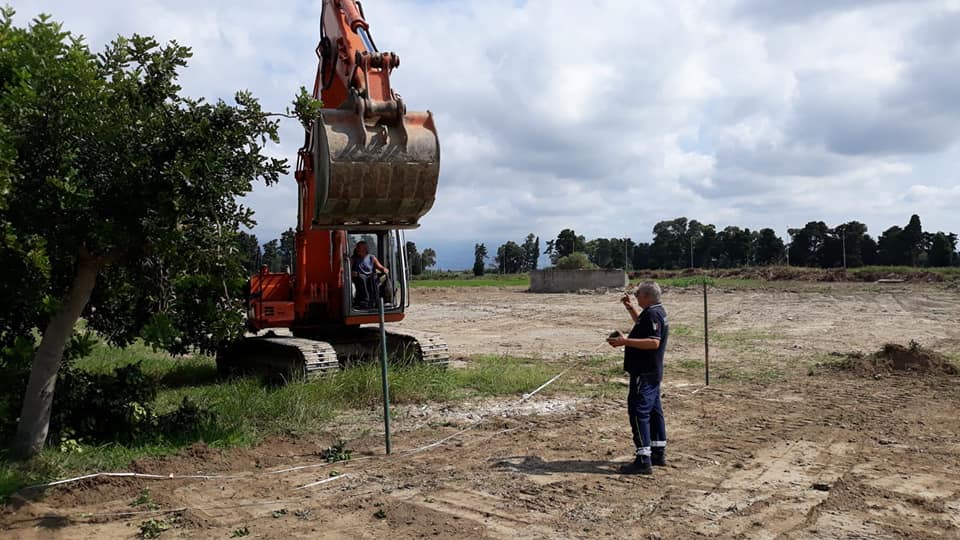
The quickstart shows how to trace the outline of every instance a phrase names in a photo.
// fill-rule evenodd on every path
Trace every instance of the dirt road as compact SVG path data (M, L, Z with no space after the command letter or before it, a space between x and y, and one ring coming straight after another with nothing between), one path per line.
M545 392L518 406L512 401L405 408L400 417L395 456L382 457L374 411L353 420L355 460L326 466L314 453L330 442L327 433L308 440L275 440L250 450L219 451L197 446L176 457L138 461L132 470L165 474L221 473L231 477L202 480L95 479L48 491L41 500L17 499L0 518L5 538L134 538L144 520L164 518L171 526L160 538L420 538L690 538L809 538L960 537L960 377L930 374L858 376L817 365L835 351L877 350L883 342L916 340L945 352L956 351L960 338L957 292L940 287L841 285L714 292L711 298L714 384L705 390L700 385L702 299L697 291L669 291L665 299L673 330L664 400L669 430L668 466L649 478L618 476L613 470L631 456L621 395L585 392ZM612 327L626 328L616 295L531 295L515 290L439 290L418 291L408 325L444 332L455 355L504 354L539 357L561 370L577 365L566 377L584 384L619 384L615 366L583 360L606 351L596 345ZM124 514L145 487L160 510L184 509L172 514ZM486 415L488 419L442 444L421 452L404 452L457 433ZM333 478L305 490L298 487ZM277 473L295 465L309 468Z

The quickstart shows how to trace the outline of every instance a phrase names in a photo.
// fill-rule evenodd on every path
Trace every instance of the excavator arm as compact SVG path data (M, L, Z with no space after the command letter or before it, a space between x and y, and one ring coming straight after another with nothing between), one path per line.
M314 87L314 97L323 101L325 107L314 121L299 159L297 176L311 204L301 204L301 226L317 229L342 229L352 227L392 229L415 228L434 203L439 175L439 143L432 114L428 112L408 112L402 99L391 86L390 75L401 64L398 54L378 51L359 2L352 0L324 0L321 21L321 40L317 50L320 59Z

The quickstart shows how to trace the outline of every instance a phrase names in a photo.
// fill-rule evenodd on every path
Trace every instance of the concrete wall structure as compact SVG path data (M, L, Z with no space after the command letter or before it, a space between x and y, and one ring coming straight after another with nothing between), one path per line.
M552 293L575 292L586 289L615 288L623 288L627 286L628 280L626 273L621 270L566 270L550 268L541 270L535 270L530 272L530 291L537 293Z

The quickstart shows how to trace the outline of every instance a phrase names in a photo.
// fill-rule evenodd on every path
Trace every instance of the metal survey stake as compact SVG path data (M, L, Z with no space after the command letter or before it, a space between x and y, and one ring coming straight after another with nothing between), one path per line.
M703 320L704 330L704 343L705 365L705 383L708 387L710 381L709 368L709 349L708 326L708 311L707 288L707 280L705 276L703 279L703 298L704 316Z
M381 341L381 373L383 396L383 400L385 439L386 455L391 454L391 441L389 407L389 394L388 371L387 364L388 358L385 325L384 302L381 296L378 303L379 307L380 337Z

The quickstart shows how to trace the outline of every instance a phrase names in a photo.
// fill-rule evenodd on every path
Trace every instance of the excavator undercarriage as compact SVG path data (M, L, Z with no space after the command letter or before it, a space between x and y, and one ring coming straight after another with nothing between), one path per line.
M261 336L250 336L232 346L217 356L218 371L223 376L246 374L255 374L287 381L306 380L336 372L341 368L378 358L380 353L380 339L379 328L370 326L345 331L341 330L329 336L298 337L269 331ZM445 367L449 362L449 354L446 342L437 334L413 330L390 328L387 332L387 348L390 362L396 365L422 363Z

